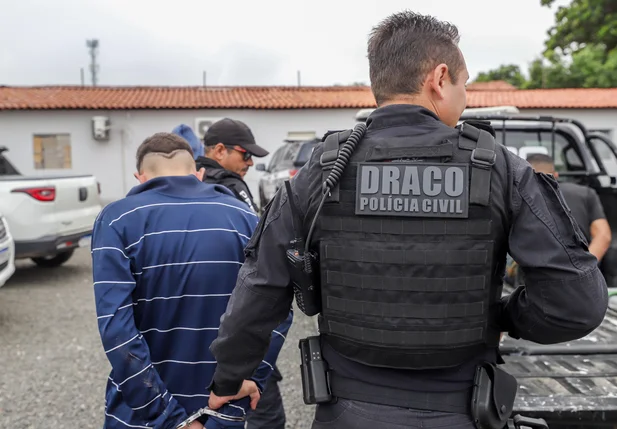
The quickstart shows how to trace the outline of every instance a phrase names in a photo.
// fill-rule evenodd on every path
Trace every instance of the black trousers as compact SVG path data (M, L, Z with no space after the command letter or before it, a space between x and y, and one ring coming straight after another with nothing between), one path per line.
M286 417L281 394L278 383L283 379L276 365L272 374L268 380L266 386L257 406L256 410L250 412L247 417L247 429L285 429Z
M345 429L349 428L358 429L447 429L477 429L470 415L432 411L426 411L375 404L339 398L337 402L332 404L317 405L312 429Z

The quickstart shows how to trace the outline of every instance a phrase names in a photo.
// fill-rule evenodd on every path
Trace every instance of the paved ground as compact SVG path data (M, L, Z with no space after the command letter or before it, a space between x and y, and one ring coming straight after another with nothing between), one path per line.
M0 291L0 429L17 427L25 429L36 428L101 428L104 405L104 386L110 367L102 350L97 329L93 299L90 262L88 250L79 250L65 266L50 270L40 269L28 261L20 262L17 272ZM285 378L282 387L289 429L309 429L314 409L302 402L297 343L299 338L314 332L313 321L296 311L296 319L279 361L279 367Z

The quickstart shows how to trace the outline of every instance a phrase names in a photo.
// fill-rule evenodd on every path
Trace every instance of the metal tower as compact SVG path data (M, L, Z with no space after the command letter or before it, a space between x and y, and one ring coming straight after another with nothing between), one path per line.
M98 39L90 39L85 43L89 49L91 60L90 69L92 82L92 86L97 86L99 66L96 62L96 58L98 53L99 42Z

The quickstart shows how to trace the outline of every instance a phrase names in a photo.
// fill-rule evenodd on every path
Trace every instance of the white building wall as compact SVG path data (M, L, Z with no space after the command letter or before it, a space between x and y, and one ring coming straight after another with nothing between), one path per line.
M122 197L137 183L133 175L135 168L135 154L138 147L145 138L157 132L170 131L178 125L184 123L194 128L195 119L201 117L231 117L245 122L252 130L258 143L272 153L281 145L290 131L303 131L316 132L320 137L325 131L353 127L356 109L307 109L303 110L152 110L130 111L18 111L0 112L0 144L9 148L7 157L24 175L61 174L94 174L101 184L103 201L111 201ZM33 134L67 133L71 134L72 158L72 170L35 170L33 155ZM100 142L92 139L91 120L92 116L108 116L111 121L110 141ZM257 184L261 173L252 168L246 176L246 181L257 199ZM255 157L255 162L268 162L270 157L260 159Z

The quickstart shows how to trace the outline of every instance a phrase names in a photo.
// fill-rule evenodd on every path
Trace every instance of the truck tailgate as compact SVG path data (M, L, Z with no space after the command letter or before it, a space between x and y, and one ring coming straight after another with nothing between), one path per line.
M58 224L58 232L62 235L69 234L91 228L97 215L100 210L100 203L98 193L98 187L94 177L76 177L72 178L65 178L55 181L56 193L55 214Z
M573 355L503 356L506 363L503 368L516 377L519 383L519 388L514 408L515 412L526 416L544 418L552 429L556 427L569 427L582 424L598 427L614 427L617 423L617 354L602 354L598 355Z
M95 220L101 209L97 179L91 175L73 176L0 176L0 211L4 213L15 238L16 243L32 243L52 240L56 237L70 236L91 231Z

